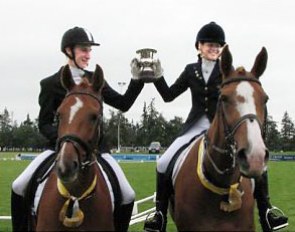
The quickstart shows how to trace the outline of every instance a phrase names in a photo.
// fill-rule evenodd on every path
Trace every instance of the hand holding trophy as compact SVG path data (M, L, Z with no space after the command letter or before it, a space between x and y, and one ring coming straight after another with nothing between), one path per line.
M154 82L155 81L163 75L163 70L161 66L161 64L159 60L154 58L154 54L158 52L154 49L148 48L143 48L145 49L140 49L135 52L139 54L139 58L134 58L131 64L132 69L131 71L135 79L139 79L145 82L146 83Z

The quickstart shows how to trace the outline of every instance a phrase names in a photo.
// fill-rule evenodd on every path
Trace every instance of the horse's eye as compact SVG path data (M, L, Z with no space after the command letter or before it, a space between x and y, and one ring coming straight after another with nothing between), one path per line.
M96 114L91 114L90 117L90 121L94 122L95 123L98 119L98 115Z
M225 102L229 101L228 100L228 96L224 95L220 95L220 101Z
M58 111L55 115L56 122L57 121L61 120L60 119L60 113Z
M269 99L269 98L266 94L266 96L264 100L265 105L268 101Z

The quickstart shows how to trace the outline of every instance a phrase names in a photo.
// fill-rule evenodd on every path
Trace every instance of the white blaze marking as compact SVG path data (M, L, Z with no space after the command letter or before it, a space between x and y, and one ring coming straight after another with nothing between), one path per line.
M253 114L257 115L255 103L253 93L254 95L254 90L250 83L246 82L241 82L237 87L236 91L238 96L241 96L244 100L244 102L237 102L237 109L240 114L241 117L247 114ZM248 151L249 153L264 152L265 150L265 145L262 138L261 133L260 127L257 121L250 122L250 120L246 120L247 131L247 135L248 141L250 146Z
M71 124L71 123L74 118L76 114L83 106L83 102L77 97L75 97L76 101L76 103L70 107L70 111L69 124Z

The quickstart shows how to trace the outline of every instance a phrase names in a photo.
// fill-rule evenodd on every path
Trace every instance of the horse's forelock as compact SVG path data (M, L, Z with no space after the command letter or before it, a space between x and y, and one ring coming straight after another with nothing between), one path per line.
M89 82L88 78L82 78L82 79L79 85L80 86L84 88L90 87L91 85L90 80Z
M246 75L246 71L244 67L242 66L241 66L237 68L236 69L237 74L242 75L242 76Z

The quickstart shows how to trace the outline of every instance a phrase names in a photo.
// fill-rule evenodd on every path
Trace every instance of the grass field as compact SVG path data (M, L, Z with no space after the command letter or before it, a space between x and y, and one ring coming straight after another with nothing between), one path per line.
M295 201L295 184L294 177L295 171L295 162L269 162L269 169L270 191L272 203L273 204L280 207L289 217L289 227L280 231L295 231L295 209L294 205ZM151 195L155 190L155 173L156 163L120 163L128 179L136 192L136 199L138 200ZM0 198L0 216L10 215L10 187L12 182L24 169L28 165L30 161L17 161L5 160L7 161L0 160L0 187L1 191ZM11 231L11 221L0 221L0 231ZM130 227L130 231L142 231L143 227L143 222ZM169 217L167 231L176 231L173 221ZM152 207L152 203L143 203L139 209L142 210ZM5 158L13 157L16 154L0 153L0 158L6 157ZM261 231L257 217L255 217L257 231Z

